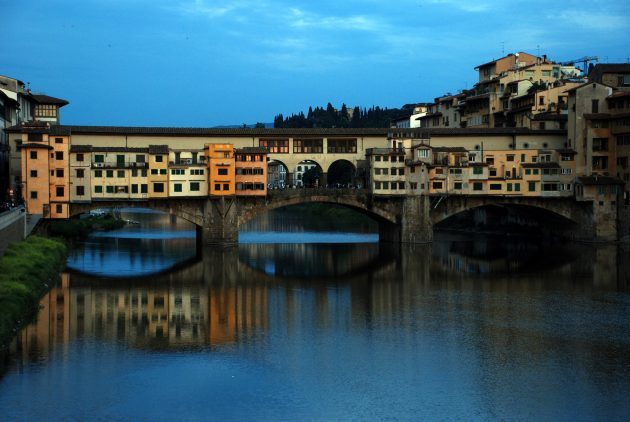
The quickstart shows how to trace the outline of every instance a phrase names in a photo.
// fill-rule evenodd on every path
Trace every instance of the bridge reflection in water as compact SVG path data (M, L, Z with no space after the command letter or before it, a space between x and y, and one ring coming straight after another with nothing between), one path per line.
M562 246L562 253L550 246L542 249L528 243L499 244L482 239L462 240L448 235L446 240L424 245L386 247L382 245L243 245L239 248L206 249L201 259L168 273L132 279L99 278L79 273L63 273L61 285L50 292L42 301L38 321L24 330L12 347L25 359L44 360L58 345L82 338L122 341L133 347L151 349L238 346L255 343L264 338L270 330L283 326L296 335L306 325L351 329L377 323L396 326L398 336L422 322L421 315L437 306L457 306L457 295L484 292L509 292L527 303L528 295L557 290L602 291L629 290L630 283L627 259L618 259L625 252L614 247ZM530 310L527 318L544 321L544 309ZM482 303L476 303L481 313L493 311ZM440 296L436 302L426 299ZM509 320L515 315L504 315Z

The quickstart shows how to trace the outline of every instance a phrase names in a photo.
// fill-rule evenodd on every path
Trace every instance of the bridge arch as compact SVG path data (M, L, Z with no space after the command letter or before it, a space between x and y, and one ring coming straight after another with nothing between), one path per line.
M577 231L588 218L588 212L584 207L580 207L570 198L559 198L497 197L460 197L450 196L443 199L433 198L433 203L431 207L431 221L434 226L444 222L452 217L458 216L466 212L478 210L503 210L510 220L514 222L520 218L520 223L531 223L536 222L539 226L552 228L556 232Z
M355 165L350 161L346 159L339 159L332 162L327 169L327 185L331 187L348 187L355 184L356 172L357 170Z
M268 188L273 189L278 189L285 188L288 184L289 167L282 160L276 159L272 159L268 161L267 166Z
M69 217L74 217L97 209L106 208L138 208L149 209L166 213L182 219L200 227L204 225L204 207L205 199L189 199L181 198L176 200L166 199L160 199L144 201L121 201L117 200L86 203L71 203L70 208Z

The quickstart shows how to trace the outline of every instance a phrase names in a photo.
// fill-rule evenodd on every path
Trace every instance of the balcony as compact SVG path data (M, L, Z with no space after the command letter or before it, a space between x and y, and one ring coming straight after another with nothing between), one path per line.
M200 157L203 159L196 161L198 160L194 160L191 158L185 158L178 160L173 161L169 161L169 167L174 166L197 166L202 165L200 166L205 166L205 157Z
M92 168L116 169L133 168L148 168L148 163L144 162L92 162L91 165Z

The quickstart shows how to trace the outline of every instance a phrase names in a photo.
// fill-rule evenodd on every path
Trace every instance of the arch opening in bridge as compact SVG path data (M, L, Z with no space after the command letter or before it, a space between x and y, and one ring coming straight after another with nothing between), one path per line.
M434 229L439 230L469 230L529 235L554 235L562 237L574 237L570 234L578 230L578 223L570 218L551 210L536 206L519 204L506 203L506 204L498 203L494 204L486 204L460 209L433 219Z
M343 159L339 159L330 164L327 173L327 186L335 188L348 187L352 187L357 185L356 176L356 168L350 161Z
M288 184L289 169L286 164L279 160L275 159L270 159L267 165L268 183L268 188L273 189L284 189Z
M297 187L316 188L325 185L325 181L323 179L323 171L321 166L314 160L307 159L299 162L296 166L293 173L293 185Z

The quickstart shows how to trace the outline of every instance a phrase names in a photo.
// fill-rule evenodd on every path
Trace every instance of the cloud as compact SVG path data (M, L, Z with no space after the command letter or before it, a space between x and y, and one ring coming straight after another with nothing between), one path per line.
M628 17L594 12L592 10L584 11L563 11L556 15L546 17L549 19L558 19L573 25L578 25L590 29L603 30L618 29L628 27Z
M175 9L183 14L191 16L198 16L210 18L215 18L222 17L239 8L239 4L236 2L227 2L221 5L217 5L211 6L206 4L205 0L192 0L194 1L184 3Z
M485 12L494 9L491 5L485 2L478 2L470 0L422 0L421 4L422 3L432 5L449 5L466 12L476 13Z
M304 11L298 8L290 8L286 21L291 27L298 28L314 28L345 31L355 31L378 32L383 30L382 19L377 20L376 18L364 15L337 16L331 15L328 16Z

